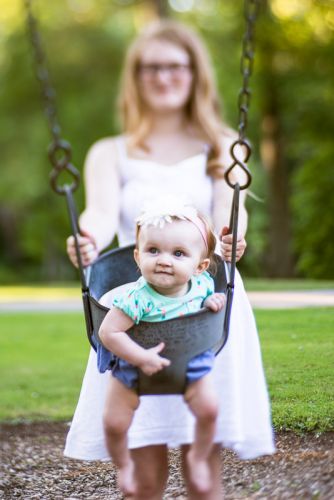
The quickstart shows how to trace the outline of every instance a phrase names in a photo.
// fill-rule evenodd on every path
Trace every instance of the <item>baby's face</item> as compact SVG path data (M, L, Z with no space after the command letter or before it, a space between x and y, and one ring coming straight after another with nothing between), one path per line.
M209 266L209 259L205 258L206 250L202 237L198 229L192 222L180 220L177 220L170 223L165 223L163 228L152 226L145 226L140 229L138 240L138 247L135 251L134 256L143 276L150 285L159 293L166 296L181 296L188 292L188 283L191 277L204 271Z

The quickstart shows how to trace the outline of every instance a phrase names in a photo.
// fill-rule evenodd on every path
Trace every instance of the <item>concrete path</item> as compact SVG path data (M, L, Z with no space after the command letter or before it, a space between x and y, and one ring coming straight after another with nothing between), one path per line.
M11 312L57 312L78 312L82 311L82 302L80 298L76 299L61 299L45 300L41 299L31 300L9 301L7 302L3 300L0 301L0 313Z
M305 291L273 292L248 292L248 296L250 300L252 307L263 309L280 309L293 308L316 307L334 307L334 290L318 290L316 291Z
M264 291L260 292L248 292L248 296L250 300L252 307L260 309L279 309L294 308L317 307L334 307L334 290L318 290L316 291L310 291L268 292ZM81 298L41 297L41 296L30 299L12 300L8 300L4 297L0 297L0 312L25 312L29 311L34 312L69 312L82 311L82 305Z

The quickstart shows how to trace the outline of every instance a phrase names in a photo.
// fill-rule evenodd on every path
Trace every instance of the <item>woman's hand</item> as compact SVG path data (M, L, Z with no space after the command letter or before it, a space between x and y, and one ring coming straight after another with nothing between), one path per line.
M225 226L222 230L220 235L221 245L220 243L222 256L224 260L230 262L232 257L232 234L229 234L229 228ZM246 240L242 236L237 238L236 257L236 261L239 261L243 255L247 246Z
M78 240L82 261L83 265L87 266L93 262L98 256L98 252L95 240L91 235L84 231L78 236ZM70 259L72 263L75 267L78 267L78 263L76 254L75 241L74 236L68 237L66 242L67 246L67 252Z

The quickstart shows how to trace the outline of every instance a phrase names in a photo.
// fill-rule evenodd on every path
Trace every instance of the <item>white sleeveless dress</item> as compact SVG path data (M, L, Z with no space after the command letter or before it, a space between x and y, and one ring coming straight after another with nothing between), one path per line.
M216 389L220 403L220 410L215 440L232 449L242 458L246 459L273 453L275 449L273 439L268 396L263 370L259 343L254 317L239 274L237 272L231 318L229 339L223 350L216 358L213 372ZM201 212L210 216L211 211L212 189L211 179L206 175L206 152L202 153L172 165L167 166L151 161L136 159L127 157L124 138L120 137L117 141L122 192L119 237L120 247L134 242L134 219L139 213L144 202L151 198L167 193L179 194L189 199ZM102 419L107 383L110 373L99 374L96 365L96 353L91 350L78 403L67 438L64 454L69 457L86 460L107 459L108 455L104 440ZM136 448L150 445L165 444L171 447L192 443L194 434L194 419L183 400L181 395L171 396L143 396L129 431L129 448Z

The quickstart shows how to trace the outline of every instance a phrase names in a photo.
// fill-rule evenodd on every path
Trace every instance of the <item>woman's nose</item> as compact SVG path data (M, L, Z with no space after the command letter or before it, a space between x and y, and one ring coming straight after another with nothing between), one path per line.
M170 81L171 77L170 71L166 68L162 67L156 72L156 81L160 83L165 83Z

